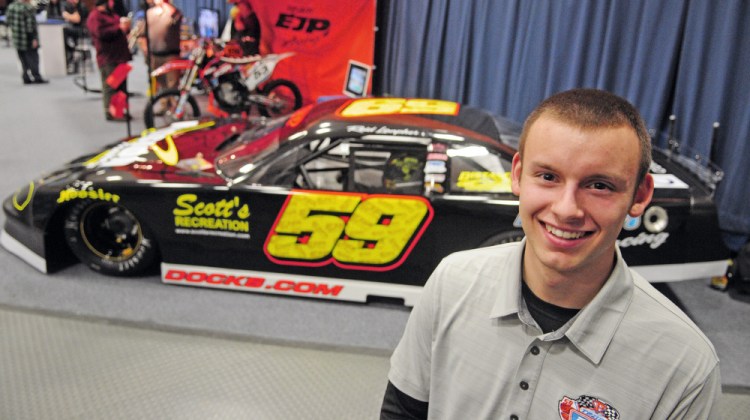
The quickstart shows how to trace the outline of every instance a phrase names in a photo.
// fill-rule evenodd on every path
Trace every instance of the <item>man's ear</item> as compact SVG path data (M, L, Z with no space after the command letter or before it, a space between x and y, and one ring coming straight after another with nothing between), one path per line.
M511 177L511 184L513 195L520 196L520 180L522 169L522 165L521 158L519 153L515 153L512 160Z
M632 217L637 217L642 215L652 198L654 190L654 180L651 174L647 173L636 189L633 202L628 213Z

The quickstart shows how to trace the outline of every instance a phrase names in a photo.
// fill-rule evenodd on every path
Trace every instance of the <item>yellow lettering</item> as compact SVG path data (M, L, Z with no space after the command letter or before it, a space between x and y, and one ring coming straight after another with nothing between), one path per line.
M193 194L181 194L177 199L177 204L179 208L173 209L173 214L177 216L188 216L193 214L193 208L191 204L197 200L197 195Z

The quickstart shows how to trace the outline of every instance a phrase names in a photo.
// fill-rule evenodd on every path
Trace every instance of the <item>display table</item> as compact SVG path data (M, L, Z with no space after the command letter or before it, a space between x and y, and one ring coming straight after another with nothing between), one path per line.
M65 25L63 21L59 21L47 20L48 21L38 23L39 41L41 47L39 51L40 59L40 72L47 77L62 76L66 75L66 64L65 47L63 29Z

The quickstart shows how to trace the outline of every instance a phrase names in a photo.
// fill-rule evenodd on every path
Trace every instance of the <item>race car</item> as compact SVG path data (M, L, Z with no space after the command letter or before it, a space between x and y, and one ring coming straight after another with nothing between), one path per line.
M106 275L134 275L158 269L163 283L366 302L379 299L396 299L408 306L415 304L425 281L441 259L452 252L520 240L523 236L518 215L518 201L511 191L510 171L520 125L476 108L441 100L405 98L340 98L304 107L290 116L273 119L238 119L183 121L130 138L73 161L57 171L27 183L4 202L6 220L1 239L3 246L43 272L51 272L78 260ZM712 195L717 179L702 177L699 166L668 151L655 150L651 171L657 183L654 198L643 217L625 219L618 243L627 262L651 281L658 282L721 276L726 272L728 253L721 239Z

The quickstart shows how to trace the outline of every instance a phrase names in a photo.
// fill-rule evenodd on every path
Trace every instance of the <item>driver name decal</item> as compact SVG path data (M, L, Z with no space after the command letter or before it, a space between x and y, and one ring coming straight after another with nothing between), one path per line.
M208 201L200 200L197 194L181 194L176 200L176 206L173 210L175 229L175 234L185 234L228 237L246 239L250 238L250 228L248 219L250 215L249 207L236 196L230 199L223 199L216 201Z
M377 195L339 193L313 193L300 192L289 196L267 238L264 249L268 258L279 265L320 266L331 264L347 269L385 271L393 269L401 265L416 244L433 217L433 210L429 202L422 197L412 196L397 197Z

